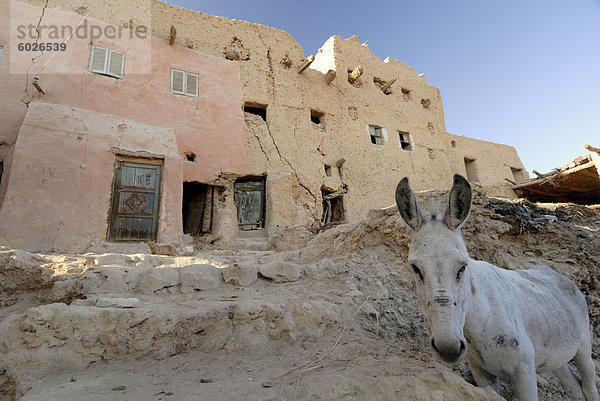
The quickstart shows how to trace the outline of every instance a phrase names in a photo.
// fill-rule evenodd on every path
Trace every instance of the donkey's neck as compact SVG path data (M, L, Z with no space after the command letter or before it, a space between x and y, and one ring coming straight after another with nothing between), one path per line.
M500 269L489 263L481 261L471 260L470 266L470 285L471 297L469 307L465 319L465 334L470 335L482 331L482 322L489 322L495 320L499 322L507 318L509 313L506 306L506 300L510 298L510 291L501 275Z

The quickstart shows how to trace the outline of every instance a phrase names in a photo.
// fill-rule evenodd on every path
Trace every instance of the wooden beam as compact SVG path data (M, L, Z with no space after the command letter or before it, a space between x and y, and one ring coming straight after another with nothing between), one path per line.
M600 148L597 148L592 146L588 144L583 144L584 148L585 148L591 152L597 153L600 154Z
M328 86L333 80L336 76L336 71L330 69L325 76L325 81Z
M358 78L362 75L363 71L363 67L360 65L358 65L351 73L349 79L350 83L355 83Z
M381 89L385 94L386 92L391 86L393 84L396 82L397 78L394 78L386 83Z
M315 56L313 55L311 55L301 63L299 67L298 74L300 74L309 67L311 63L315 60Z
M173 26L171 26L170 31L170 37L169 44L172 46L174 44L177 34L176 28Z

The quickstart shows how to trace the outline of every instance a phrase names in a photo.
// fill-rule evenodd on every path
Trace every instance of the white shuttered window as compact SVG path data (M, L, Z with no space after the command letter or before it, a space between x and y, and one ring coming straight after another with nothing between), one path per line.
M195 97L198 95L198 75L178 70L172 69L171 72L171 92L177 94Z
M93 46L91 51L89 71L96 73L106 75L118 78L124 78L125 55L112 50Z

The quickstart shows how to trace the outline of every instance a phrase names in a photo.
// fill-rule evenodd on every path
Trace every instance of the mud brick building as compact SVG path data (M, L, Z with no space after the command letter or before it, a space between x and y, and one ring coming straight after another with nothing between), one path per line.
M529 177L513 147L450 134L446 130L440 89L428 85L424 75L393 59L380 60L357 38L330 37L315 55L307 55L290 34L267 26L202 14L157 1L91 2L64 0L51 1L13 0L2 3L0 14L0 163L0 242L23 249L80 251L106 241L149 240L175 243L186 233L230 240L243 231L260 231L270 237L289 227L318 227L327 223L363 219L369 210L390 205L395 186L401 177L409 176L414 189L446 189L453 173L461 173L493 194L514 195L504 179L521 183ZM77 27L85 20L86 27L99 27L106 33L119 26L120 35L71 35L65 51L37 53L16 50L20 40L17 27L39 23L44 26ZM51 29L44 30L39 42L61 42L66 38L50 39ZM40 55L33 63L31 54Z

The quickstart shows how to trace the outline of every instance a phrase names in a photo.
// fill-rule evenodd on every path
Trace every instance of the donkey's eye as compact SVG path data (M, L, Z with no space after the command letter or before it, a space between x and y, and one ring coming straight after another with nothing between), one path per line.
M411 266L414 272L418 275L421 280L424 280L424 278L423 274L419 268L416 265L412 264Z
M466 265L463 265L459 270L457 273L456 279L459 280L460 280L462 273L465 271Z

